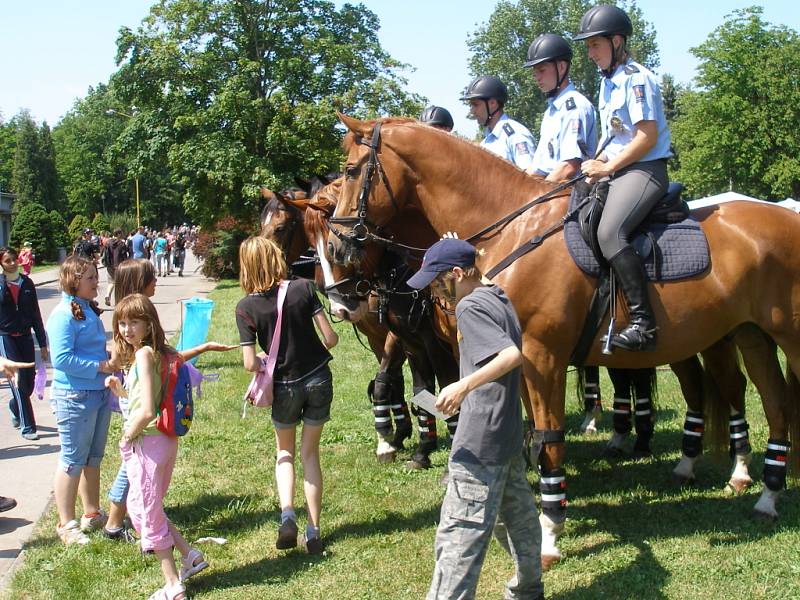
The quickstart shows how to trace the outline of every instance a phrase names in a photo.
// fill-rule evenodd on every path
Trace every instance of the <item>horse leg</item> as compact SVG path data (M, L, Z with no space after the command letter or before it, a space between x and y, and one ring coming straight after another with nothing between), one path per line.
M584 410L584 420L580 427L581 432L591 434L597 434L597 424L599 423L602 412L599 367L595 366L587 366L583 368L583 388Z
M635 400L634 423L636 434L636 439L633 450L633 459L641 459L653 455L650 445L654 430L653 396L654 396L656 372L655 368L631 369L629 375L632 381Z
M613 414L613 422L614 432L606 447L605 455L612 458L618 458L624 455L624 442L632 430L631 413L631 370L626 369L608 368L608 372L614 387Z
M393 442L397 439L392 422L393 397L396 393L394 389L399 377L402 384L402 365L405 359L404 353L398 339L390 333L386 339L378 373L368 386L368 394L373 406L374 423L378 438L378 444L376 448L376 456L379 462L392 462L395 458L397 449ZM399 430L403 422L395 417L395 422Z
M539 520L542 532L541 561L543 571L548 569L562 558L557 544L558 538L563 532L567 515L566 480L563 465L565 453L564 425L565 421L564 406L566 379L566 358L562 364L557 364L549 350L530 338L523 340L523 371L525 383L534 412L535 431L533 435L535 447L530 451L531 459L538 459L540 476L539 481L542 511Z
M438 448L437 436L437 430L435 417L423 409L416 407L411 407L417 419L419 438L419 444L411 459L405 463L405 468L412 470L418 470L431 468L430 454ZM411 368L414 394L426 389L431 393L435 393L435 376L426 361L420 359L415 355L408 355Z
M699 358L695 355L685 360L669 365L678 379L687 407L682 439L682 456L679 462L673 470L673 480L680 485L691 485L695 482L694 466L702 451L702 439L704 431L703 403L704 373Z
M789 447L787 418L784 410L786 398L786 385L777 355L777 345L767 334L754 325L745 325L737 330L735 340L742 354L747 372L760 394L769 426L769 436L763 473L765 487L754 508L754 516L774 521L777 517L776 503L786 484L786 466ZM800 357L800 353L792 352L795 364Z
M705 369L719 393L714 398L720 400L719 405L725 405L726 414L712 415L712 437L719 437L716 431L720 424L715 421L724 419L727 425L729 453L734 462L733 470L725 488L726 493L732 495L741 493L753 484L748 468L752 458L752 452L749 440L749 426L745 417L745 403L746 379L739 366L735 344L730 339L723 339L703 352Z

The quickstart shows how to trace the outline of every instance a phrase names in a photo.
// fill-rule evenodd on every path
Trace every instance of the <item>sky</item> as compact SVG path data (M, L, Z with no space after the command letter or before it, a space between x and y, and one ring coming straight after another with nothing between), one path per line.
M116 37L120 26L136 27L148 13L154 0L0 0L0 112L5 121L26 107L38 122L46 120L52 128L91 86L106 82L115 68ZM476 133L477 124L466 119L467 108L458 99L469 81L467 39L490 15L496 3L491 0L367 0L362 2L381 19L380 42L389 54L416 69L403 73L409 80L409 90L427 97L430 103L446 107L453 114L458 132L471 138ZM638 0L644 18L654 25L661 58L659 74L670 73L681 83L692 83L697 63L689 50L705 41L710 33L724 21L724 17L735 9L762 4L766 21L800 31L800 13L794 0L745 1L731 0Z

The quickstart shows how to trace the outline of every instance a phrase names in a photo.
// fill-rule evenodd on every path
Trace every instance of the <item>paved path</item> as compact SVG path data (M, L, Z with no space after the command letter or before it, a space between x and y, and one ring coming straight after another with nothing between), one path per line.
M57 462L59 447L55 419L48 403L51 372L48 368L48 390L43 401L32 398L40 440L30 443L21 437L19 431L12 428L8 411L6 407L10 393L7 386L0 390L0 481L0 495L17 499L18 506L13 510L0 514L0 592L6 587L14 568L24 558L20 555L23 544L31 537L36 523L49 506L52 496L52 481ZM172 275L158 280L154 302L168 338L180 328L181 320L180 300L196 296L204 296L215 287L214 283L194 272L198 264L189 251L183 278ZM32 278L36 285L44 322L60 298L58 287L58 269L33 273ZM101 284L98 299L101 304L107 288L105 271L101 269ZM112 312L108 311L101 316L110 337Z

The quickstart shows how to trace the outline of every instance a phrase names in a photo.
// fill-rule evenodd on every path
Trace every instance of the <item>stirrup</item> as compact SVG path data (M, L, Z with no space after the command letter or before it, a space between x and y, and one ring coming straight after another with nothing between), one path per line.
M637 322L630 325L622 331L612 335L611 342L612 347L617 347L629 351L651 351L655 350L656 340L656 328L646 329L642 328Z

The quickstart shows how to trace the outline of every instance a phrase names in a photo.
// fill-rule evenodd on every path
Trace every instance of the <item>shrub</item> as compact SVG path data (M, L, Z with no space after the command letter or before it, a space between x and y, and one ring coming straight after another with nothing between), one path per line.
M50 218L45 208L40 204L33 202L24 205L14 218L10 235L10 244L18 250L24 242L31 242L35 253L41 258L53 259L55 254L55 246L52 239Z
M102 232L109 232L109 223L105 216L101 213L96 213L92 222L91 227L98 235Z
M75 245L82 236L84 230L91 227L91 223L87 217L83 215L76 215L72 220L68 228L69 244L67 245L68 249Z
M137 228L136 217L130 214L122 212L124 213L112 213L108 215L108 225L109 231L113 233L117 229L121 229L126 236Z
M239 272L238 250L241 243L255 231L255 225L229 216L221 219L210 228L201 230L193 249L195 255L204 260L202 272L206 277L215 278L238 278Z
M53 244L55 248L64 247L69 252L71 244L69 237L68 228L66 222L61 214L57 210L52 210L49 214L51 236L53 240Z

